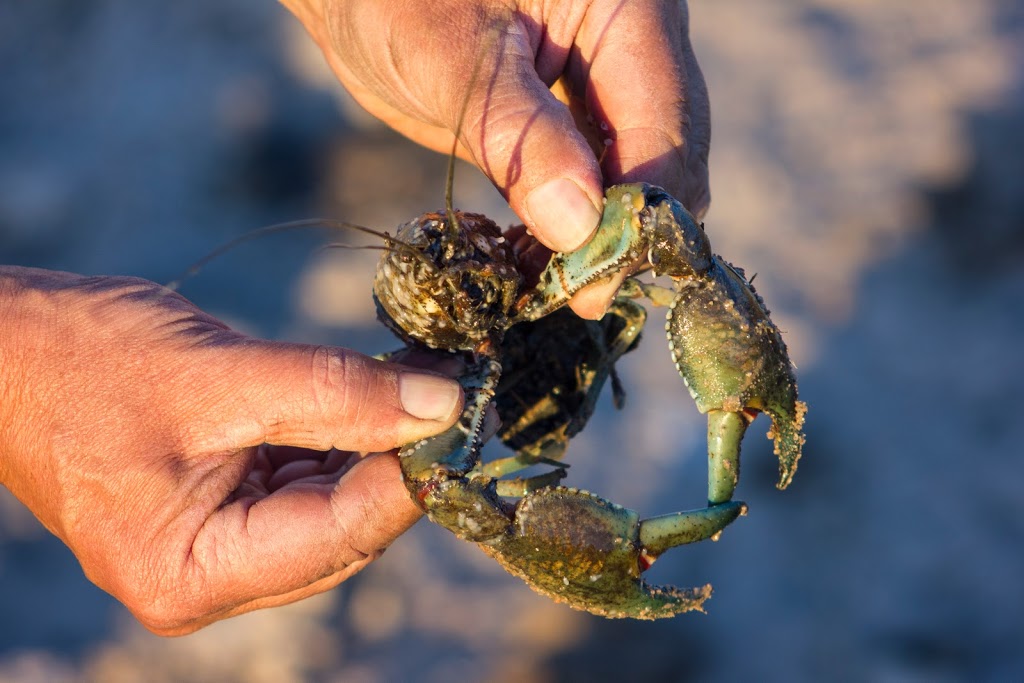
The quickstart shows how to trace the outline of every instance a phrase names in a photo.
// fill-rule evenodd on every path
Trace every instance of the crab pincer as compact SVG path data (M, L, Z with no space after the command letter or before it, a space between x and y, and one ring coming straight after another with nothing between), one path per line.
M685 589L650 586L641 575L668 548L712 538L746 510L742 503L734 502L642 520L637 513L583 490L549 485L547 478L536 488L527 487L524 496L512 502L501 488L502 482L482 473L476 464L480 443L472 425L488 400L493 383L493 366L480 365L462 380L468 407L459 422L446 432L411 445L399 451L407 488L432 520L464 539L476 543L512 574L522 579L534 590L568 606L602 616L657 619L700 608L711 593L711 585Z
M570 607L610 618L658 619L693 610L702 610L703 603L712 593L710 585L685 589L651 586L641 576L660 554L672 547L712 538L746 510L745 504L734 502L642 520L637 512L619 506L591 493L573 488L556 487L539 490L522 499L515 508L512 524L507 532L481 544L484 551L493 556L511 573L521 578L536 591Z
M784 342L762 299L741 271L713 253L704 229L675 198L656 186L639 183L613 186L606 191L605 206L597 236L576 252L555 255L542 275L536 291L518 301L522 318L536 319L561 306L585 286L646 259L657 275L668 275L675 285L669 288L628 278L619 293L623 297L649 299L654 305L669 307L666 328L671 355L699 410L708 415L709 505L730 501L739 478L740 443L748 425L759 412L767 412L774 422L769 435L774 441L780 469L779 489L791 483L805 441L801 431L807 406L798 399L795 374Z

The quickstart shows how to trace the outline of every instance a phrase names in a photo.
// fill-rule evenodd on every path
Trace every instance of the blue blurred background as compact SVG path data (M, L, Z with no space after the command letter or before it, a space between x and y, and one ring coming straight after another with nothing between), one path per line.
M377 564L337 590L293 606L243 616L175 641L152 637L83 576L75 560L6 490L0 489L0 681L213 681L814 680L887 681L1020 680L1024 675L1024 356L1024 7L1017 1L693 0L693 36L713 100L712 207L706 221L717 251L758 275L757 283L787 336L810 410L807 452L791 489L774 490L775 464L760 420L747 438L740 495L752 510L721 539L666 556L651 572L654 582L716 586L708 611L654 624L601 620L549 603L510 578L475 548L424 522L398 541ZM442 204L445 158L417 148L372 121L346 98L295 21L274 3L129 0L0 2L0 262L97 274L133 274L165 283L213 247L252 228L283 220L327 215L385 229ZM239 329L271 338L340 344L375 353L396 345L375 322L369 292L374 256L364 252L318 251L323 235L290 233L241 246L186 283L182 293ZM631 396L620 414L609 405L570 449L571 481L649 514L695 506L704 494L703 423L670 365L656 321L644 344L619 368ZM456 203L511 224L509 208L475 170L460 166Z

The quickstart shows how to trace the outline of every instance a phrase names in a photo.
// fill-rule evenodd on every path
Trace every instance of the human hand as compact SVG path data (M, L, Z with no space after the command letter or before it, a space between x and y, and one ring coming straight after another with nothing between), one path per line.
M132 278L94 278L23 268L0 268L0 479L76 555L89 579L124 603L147 628L164 635L184 634L231 615L290 602L332 588L370 563L421 515L403 486L393 447L440 432L456 420L462 400L457 382L400 365L379 362L344 349L266 342L234 332L178 295L152 283Z
M663 186L699 217L709 203L707 157L711 132L706 88L688 37L687 4L673 0L564 0L546 3L469 0L382 2L375 0L281 0L307 27L341 82L364 108L408 137L435 150L448 153L459 130L460 155L474 162L487 174L539 241L555 251L570 251L584 245L598 225L605 184L642 181ZM583 317L600 318L626 273L577 293L570 305ZM594 152L570 111L548 90L561 76L595 122L600 152Z

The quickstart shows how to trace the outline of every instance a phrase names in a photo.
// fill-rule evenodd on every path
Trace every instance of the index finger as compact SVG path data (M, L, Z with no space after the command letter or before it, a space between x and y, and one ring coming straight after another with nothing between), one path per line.
M578 38L581 58L577 65L580 82L585 84L585 99L590 112L607 126L608 143L602 164L607 184L642 181L660 185L676 197L683 197L686 191L685 171L693 135L693 112L696 98L691 96L691 80L700 78L695 60L688 69L688 15L684 3L643 0L638 2L616 4L606 21L586 25ZM702 113L697 117L703 122L707 117Z

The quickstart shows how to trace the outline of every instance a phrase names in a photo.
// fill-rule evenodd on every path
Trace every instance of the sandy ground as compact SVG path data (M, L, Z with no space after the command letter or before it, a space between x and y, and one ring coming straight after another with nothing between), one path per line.
M71 554L0 488L0 681L375 681L643 679L948 681L1017 680L1024 674L1024 476L1020 342L1024 316L1024 10L1012 0L855 2L851 0L696 0L691 3L694 37L713 99L712 204L706 223L717 250L759 276L757 282L789 340L810 412L807 450L792 489L780 494L772 486L775 467L760 421L748 436L740 494L752 508L722 539L667 556L651 571L655 582L716 585L707 613L654 624L599 620L552 604L508 577L476 549L423 522L393 546L379 563L338 590L294 606L240 617L182 639L161 640L143 631L118 604L86 581ZM0 261L90 273L124 273L167 282L201 254L233 235L279 220L326 214L385 229L442 203L444 159L416 148L370 122L338 93L294 23L272 2L177 3L53 0L0 6ZM375 322L368 291L374 258L360 252L316 252L321 237L288 235L241 247L188 284L183 293L230 324L263 336L385 350L394 344ZM702 496L704 426L668 362L658 332L621 364L630 404L617 415L609 405L571 448L572 482L651 514L690 506ZM509 209L477 173L461 167L457 203L510 223Z

